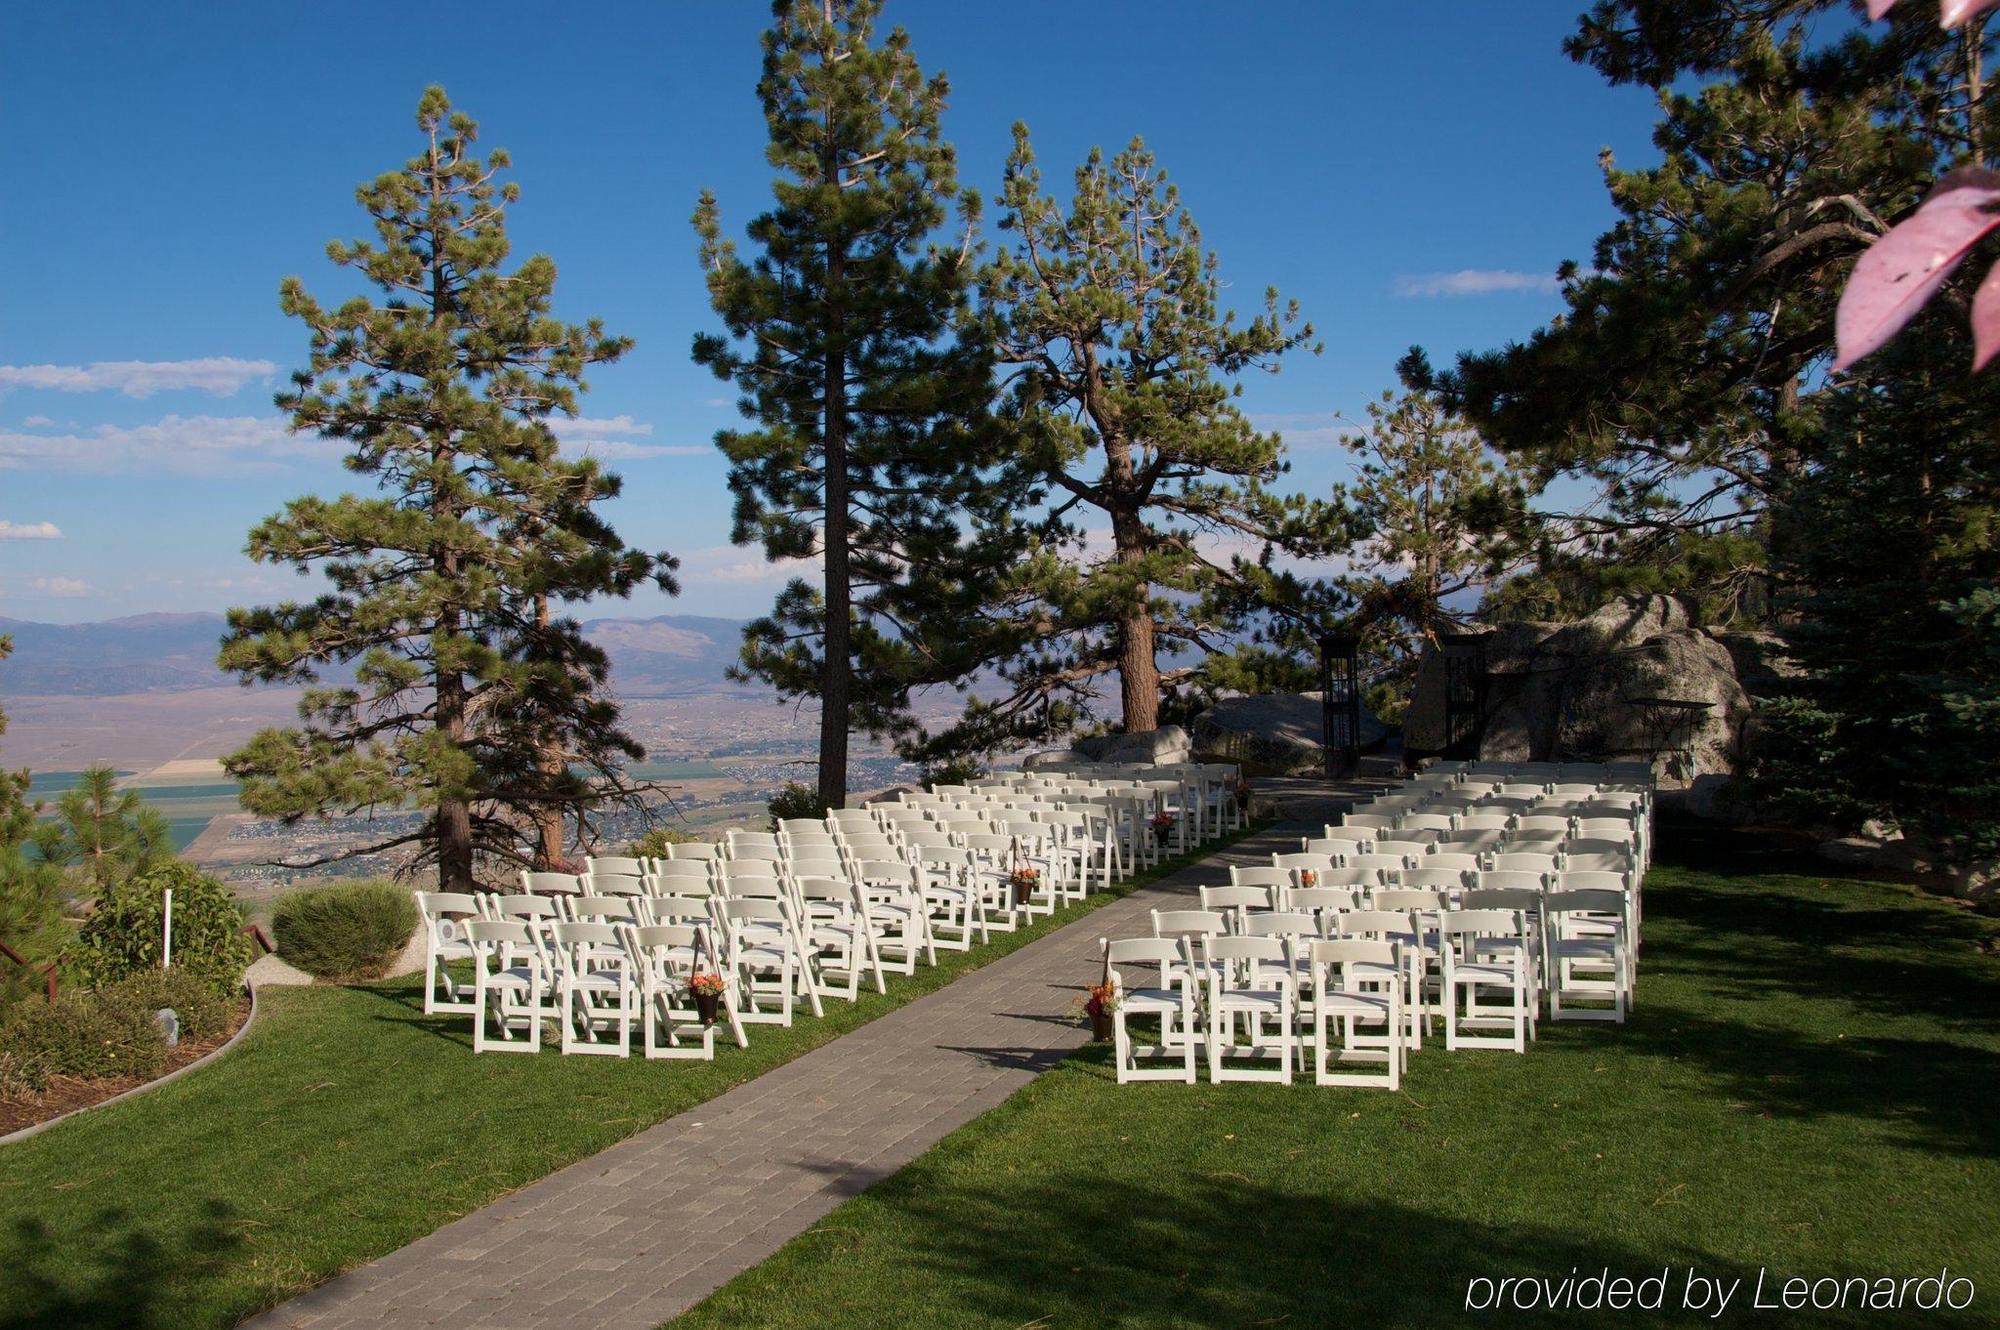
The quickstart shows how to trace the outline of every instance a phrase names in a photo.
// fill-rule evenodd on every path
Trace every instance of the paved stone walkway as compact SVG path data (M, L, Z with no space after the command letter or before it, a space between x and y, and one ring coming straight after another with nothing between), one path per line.
M1227 881L1226 864L1266 862L1272 850L1296 848L1302 824L1266 830L1098 911L781 1067L520 1190L245 1324L256 1329L449 1326L454 1330L652 1330L767 1256L848 1198L896 1171L955 1129L998 1103L1085 1041L1088 1032L1063 1014L1096 972L1098 937L1143 935L1149 909L1184 904L1198 885Z

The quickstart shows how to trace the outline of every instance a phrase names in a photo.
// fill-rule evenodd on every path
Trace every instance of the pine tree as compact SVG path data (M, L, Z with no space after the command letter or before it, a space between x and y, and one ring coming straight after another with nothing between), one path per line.
M44 982L42 967L55 958L69 934L61 913L62 873L37 846L38 820L40 805L29 800L30 772L0 769L0 939L26 962L19 966L0 956L0 1007L40 991ZM10 638L0 634L0 664L12 654L13 644ZM0 710L0 737L4 735L8 724L4 710Z
M249 681L305 683L298 728L265 730L225 761L250 811L285 819L418 807L420 826L344 852L355 855L413 843L449 891L473 887L477 855L534 863L522 842L547 804L592 794L544 771L548 754L605 779L639 749L618 727L617 707L602 692L604 660L570 619L547 616L540 607L629 592L647 580L665 581L672 561L626 548L593 511L619 487L593 460L564 460L547 422L554 413L574 414L586 367L618 359L630 341L550 317L555 264L534 255L509 272L505 213L519 186L496 182L507 154L472 155L478 129L433 86L417 108L424 149L403 167L358 188L357 200L374 221L375 239L329 245L328 256L385 293L323 307L295 277L283 283L281 307L310 330L310 364L277 399L296 429L346 441L348 470L375 480L379 494L300 498L250 532L251 558L324 573L332 588L311 602L232 611L220 663ZM352 670L352 682L322 681L329 667Z
M1471 422L1538 482L1581 481L1558 490L1586 500L1550 514L1566 533L1567 579L1580 589L1604 582L1591 564L1653 564L1661 587L1683 586L1744 604L1763 598L1763 524L1775 494L1810 462L1834 338L1834 309L1855 257L1921 198L1944 165L1986 152L1994 131L1980 105L1980 67L1991 57L1982 22L1951 32L1912 5L1892 23L1850 27L1848 0L1783 0L1747 5L1711 0L1598 0L1564 48L1614 85L1647 87L1659 96L1658 166L1623 170L1605 153L1600 164L1619 221L1597 241L1589 268L1564 265L1563 314L1520 344L1461 359L1455 384Z
M1402 387L1366 404L1369 428L1343 441L1357 463L1353 481L1336 487L1335 499L1368 534L1353 554L1352 572L1341 579L1358 604L1353 626L1360 628L1371 674L1388 687L1385 696L1405 697L1421 652L1464 617L1447 603L1493 584L1516 564L1526 546L1525 496L1516 478L1493 458L1480 434L1452 411L1437 390L1428 360L1415 348L1398 366Z
M1936 309L1858 368L1861 390L1838 394L1830 404L1815 461L1781 491L1774 542L1782 584L1783 634L1799 673L1779 681L1754 753L1761 790L1804 820L1855 830L1868 818L1889 822L1940 862L1965 863L2000 854L2000 755L1994 743L2000 705L2000 375L1966 373L1971 348L1954 310Z
M173 856L171 831L164 817L133 790L119 791L117 773L107 765L94 764L84 769L76 785L57 796L54 825L57 836L43 839L43 854L54 862L78 867L90 891L98 893Z
M900 28L878 41L876 0L775 0L758 89L768 123L776 205L747 228L759 254L747 263L723 236L718 202L705 192L694 217L713 307L727 331L695 338L694 358L742 390L741 407L757 428L719 433L717 443L729 460L736 544L760 543L769 560L819 559L819 585L795 578L779 595L773 613L748 627L738 677L765 679L786 699L816 698L820 707L818 794L832 808L844 804L850 728L875 735L908 733L911 689L965 678L977 658L966 637L994 577L1022 547L1012 515L1034 497L987 421L993 358L967 321L978 198L958 191L955 155L939 126L949 86L941 75L925 79ZM952 249L931 242L956 200L967 239Z
M982 283L1003 361L1016 368L1004 415L1049 489L1053 524L1015 574L997 611L1010 631L1000 673L1012 686L1011 696L969 708L966 723L933 745L934 754L1040 735L1077 721L1097 679L1117 675L1123 726L1129 733L1157 728L1163 687L1190 678L1194 667L1160 670L1159 653L1217 645L1219 627L1198 614L1199 602L1249 566L1242 547L1309 553L1330 549L1340 525L1323 506L1265 488L1286 470L1279 437L1254 430L1235 403L1238 376L1311 343L1312 329L1270 289L1262 312L1243 326L1222 309L1218 262L1152 156L1138 140L1107 162L1097 150L1077 172L1068 210L1044 193L1026 127L1017 124L1002 195L1012 246L997 255ZM1090 524L1108 525L1109 551L1100 559L1085 552Z

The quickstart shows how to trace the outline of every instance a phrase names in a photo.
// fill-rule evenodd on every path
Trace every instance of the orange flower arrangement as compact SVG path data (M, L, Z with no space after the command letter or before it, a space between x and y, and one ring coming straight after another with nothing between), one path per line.
M1317 875L1315 870L1306 869L1300 871L1300 885L1302 889L1310 889L1316 885Z
M697 970L691 976L688 982L689 992L699 995L719 995L725 990L726 984L722 975L712 971L701 971Z

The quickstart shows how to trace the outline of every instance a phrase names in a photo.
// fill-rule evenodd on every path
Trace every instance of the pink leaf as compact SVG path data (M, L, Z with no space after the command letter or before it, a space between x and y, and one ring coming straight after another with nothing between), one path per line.
M1975 292L1971 312L1971 321L1975 339L1973 368L1975 372L1983 368L2000 350L2000 264L1996 264L1988 273Z
M1967 167L1943 177L1920 208L1877 240L1858 260L1841 297L1836 316L1837 370L1845 369L1886 343L1916 314L1983 236L2000 225L2000 215L1989 209L2000 200L2000 173Z
M1895 4L1897 0L1868 0L1868 15L1871 21L1879 21Z
M2000 4L2000 0L1942 0L1940 11L1940 24L1947 28L1961 25L1983 11Z

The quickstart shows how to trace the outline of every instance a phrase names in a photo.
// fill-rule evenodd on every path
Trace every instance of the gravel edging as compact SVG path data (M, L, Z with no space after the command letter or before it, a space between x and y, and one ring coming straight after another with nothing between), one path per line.
M257 1014L257 991L255 985L247 985L250 999L250 1010L241 1026L225 1043L187 1065L106 1099L71 1110L48 1119L0 1136L0 1147L25 1140L74 1117L142 1095L212 1063L236 1047L252 1028Z

